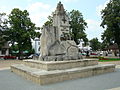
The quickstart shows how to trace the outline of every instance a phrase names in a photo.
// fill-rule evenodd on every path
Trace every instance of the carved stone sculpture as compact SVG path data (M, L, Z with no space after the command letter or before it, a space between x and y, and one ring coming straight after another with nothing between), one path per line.
M69 60L73 60L80 59L80 54L79 56L78 48L76 44L72 39L71 41L70 32L70 27L68 15L67 15L65 10L64 9L63 4L60 3L62 2L59 2L55 11L53 14L53 26L43 26L42 34L40 39L41 43L40 46L41 44L40 56L40 60L47 61L56 61Z

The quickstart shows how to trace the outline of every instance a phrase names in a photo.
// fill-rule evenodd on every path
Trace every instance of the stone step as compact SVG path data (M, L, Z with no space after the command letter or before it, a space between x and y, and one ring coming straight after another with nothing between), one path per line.
M88 66L97 65L98 63L98 59L82 59L78 60L74 60L60 61L47 61L33 60L25 60L24 63L25 65L35 68L46 70L50 71L51 70L58 70L67 69L79 67L84 67Z
M30 66L26 66L22 64L15 64L17 65L12 65L11 67L11 71L23 77L25 77L25 78L34 82L42 85L49 84L62 81L74 79L78 78L82 78L96 75L110 72L114 72L115 70L115 66L114 64L98 65L83 67L74 68L70 69L62 70L54 70L50 71L38 69L29 67Z

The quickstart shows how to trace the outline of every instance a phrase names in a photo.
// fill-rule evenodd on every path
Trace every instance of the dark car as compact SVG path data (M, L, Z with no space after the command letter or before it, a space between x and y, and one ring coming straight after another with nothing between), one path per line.
M96 52L92 52L91 51L90 56L98 56L98 53Z
M0 56L0 59L4 59L4 56Z

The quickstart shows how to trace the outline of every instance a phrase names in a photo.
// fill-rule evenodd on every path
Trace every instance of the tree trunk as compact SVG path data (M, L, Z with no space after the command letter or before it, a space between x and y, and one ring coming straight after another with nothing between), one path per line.
M18 51L19 49L18 58L20 60L22 60L22 56L21 58L22 54L22 51L20 47L19 47Z

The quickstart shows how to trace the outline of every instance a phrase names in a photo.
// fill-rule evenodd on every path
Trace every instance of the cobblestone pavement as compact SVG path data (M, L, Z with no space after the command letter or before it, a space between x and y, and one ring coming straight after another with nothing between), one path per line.
M18 63L22 63L22 61L17 60L15 61L11 60L13 61L8 60L6 61L0 61L0 90L117 90L117 89L119 90L120 84L120 61L114 62L100 62L100 64L112 63L117 64L117 67L116 72L104 74L91 77L80 79L70 80L66 81L53 84L46 85L42 86L34 83L23 78L19 76L14 73L10 72L9 67L12 64ZM7 69L9 70L6 70Z

